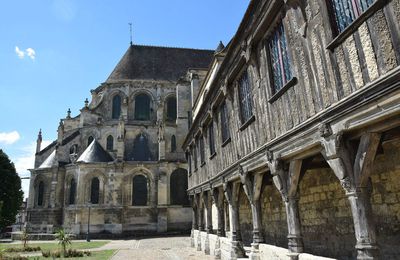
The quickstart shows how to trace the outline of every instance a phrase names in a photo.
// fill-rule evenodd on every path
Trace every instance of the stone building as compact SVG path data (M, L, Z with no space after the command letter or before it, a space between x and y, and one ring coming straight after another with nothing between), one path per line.
M79 115L73 117L69 110L66 118L61 120L58 129L58 139L45 148L41 149L42 136L39 132L35 162L35 168L31 170L30 192L28 202L28 227L31 232L51 232L61 226L78 235L86 233L90 222L90 233L125 235L191 230L191 213L187 193L187 167L182 145L188 129L187 119L191 101L190 81L186 77L187 69L207 68L212 59L214 51L189 49L131 45L106 81L91 92L92 96L91 101L87 100Z
M287 1L277 0L252 0L235 35L226 47L221 45L208 70L192 104L192 124L183 145L189 165L189 192L193 210L192 246L223 259L235 259L244 256L244 248L249 247L251 259L314 259L315 255L343 259L399 259L400 251L400 31L400 0L326 0Z

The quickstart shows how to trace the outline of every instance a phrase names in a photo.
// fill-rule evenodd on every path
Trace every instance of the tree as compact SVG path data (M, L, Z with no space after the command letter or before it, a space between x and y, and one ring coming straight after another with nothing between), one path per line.
M62 228L58 230L55 236L57 237L55 238L59 241L59 245L63 246L62 247L62 255L65 256L66 248L66 246L71 244L71 237L67 234L63 228Z
M23 199L23 192L21 189L21 181L15 169L14 164L10 160L6 154L0 148L0 206L1 204L0 213L0 230L14 223L17 213L21 206Z

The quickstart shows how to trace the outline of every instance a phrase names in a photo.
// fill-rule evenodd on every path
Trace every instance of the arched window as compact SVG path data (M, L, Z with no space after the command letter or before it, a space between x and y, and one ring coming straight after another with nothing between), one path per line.
M93 136L89 136L88 139L88 145L87 143L88 146L92 143L94 139Z
M152 155L150 151L149 145L147 137L143 134L142 133L137 136L136 137L134 141L133 154L133 161L151 161L152 159Z
M44 198L44 185L43 181L41 181L38 186L38 196L37 205L39 206L43 206Z
M132 201L132 205L137 206L146 206L147 204L148 189L147 184L147 179L145 176L141 175L137 175L133 177L133 182Z
M113 150L113 136L109 135L107 138L106 149L110 151Z
M189 202L187 192L188 185L187 172L186 170L179 168L174 171L171 175L170 180L170 201L171 205L189 205Z
M121 111L121 97L119 95L115 95L113 98L112 103L112 119L119 119Z
M99 193L100 183L98 178L96 177L92 179L91 183L90 198L90 202L93 204L98 204L99 202Z
M76 183L74 179L71 179L70 186L69 200L69 204L71 205L75 204L76 188Z
M135 101L135 120L141 120L143 121L150 120L150 98L148 95L144 94L140 94L136 96Z
M171 152L176 152L176 139L175 135L172 135L171 140Z
M71 146L70 149L70 154L76 154L78 151L78 146L79 145L75 144Z
M174 97L169 97L167 100L167 112L166 117L167 121L175 121L177 117L177 105L176 98Z

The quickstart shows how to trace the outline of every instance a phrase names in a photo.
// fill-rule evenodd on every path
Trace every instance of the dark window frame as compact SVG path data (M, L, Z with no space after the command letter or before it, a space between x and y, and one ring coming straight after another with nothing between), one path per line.
M72 178L70 182L69 193L69 199L68 201L69 205L74 205L75 203L77 184L74 178Z
M146 206L148 205L149 197L148 199L149 191L149 182L147 177L141 174L138 174L132 177L132 206ZM140 189L137 190L139 191L135 191L135 184L139 185Z
M252 96L251 81L249 73L247 69L247 68L242 71L237 81L238 87L238 101L239 105L240 115L241 124L245 124L254 116L252 100Z
M106 140L106 150L109 151L113 151L114 149L114 137L111 135L109 135Z
M45 185L43 181L40 181L38 185L38 193L37 202L37 206L44 206L44 197L45 189Z
M228 114L226 101L224 100L221 105L220 108L220 118L221 136L221 140L223 145L229 141L230 139L229 119L229 115Z
M166 121L171 123L176 121L177 117L177 98L174 96L169 96L166 101Z
M208 128L208 133L209 145L210 159L214 157L216 153L215 144L215 139L214 124L213 120L209 123Z
M88 146L94 141L94 137L93 136L89 136L87 140L87 146Z
M176 152L177 148L176 143L176 137L177 136L173 135L171 137L171 153L172 153Z
M151 98L148 94L144 93L140 93L135 96L134 118L134 120L141 121L150 121L151 119Z
M121 114L121 109L122 99L120 95L118 94L117 94L113 97L112 102L112 119L119 119Z
M93 204L99 204L100 200L100 181L98 177L95 177L91 179L90 188L90 203Z
M202 134L199 138L199 145L200 161L201 164L199 165L202 167L205 163L205 150L204 137Z

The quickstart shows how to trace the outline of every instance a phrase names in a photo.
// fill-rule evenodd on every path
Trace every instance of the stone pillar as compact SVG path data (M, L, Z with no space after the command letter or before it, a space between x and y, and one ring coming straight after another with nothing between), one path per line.
M202 218L203 220L204 218L202 214L201 215L202 210L201 205L201 201L200 194L196 194L197 210L197 215L198 223L197 221L198 227L197 245L197 251L201 251L201 233L203 222Z
M205 254L210 254L209 235L209 234L213 232L212 221L212 209L211 196L208 194L212 191L203 191L202 194L202 199L204 206L204 207L206 210L206 230L207 234L206 236L204 250Z
M191 247L195 247L195 243L194 234L196 229L198 229L198 224L197 219L198 221L197 212L197 204L195 199L195 195L191 195L190 198L190 200L192 208L192 222L191 239Z
M285 169L282 161L270 158L269 156L269 168L273 177L273 182L280 193L284 202L285 202L288 228L288 248L289 252L288 255L290 259L297 260L300 253L303 253L303 240L301 232L301 226L298 207L298 185L302 164L302 160L292 160L289 165L289 169Z
M223 184L225 196L229 204L229 218L230 230L231 250L230 255L231 259L235 259L246 256L241 239L239 223L238 201L239 193L240 183L233 183L229 182Z
M262 235L261 214L260 194L262 185L263 175L262 173L256 173L252 179L251 179L249 174L240 166L239 169L240 178L243 185L243 188L248 199L250 203L252 213L253 231L253 241L251 245L252 246L250 255L250 259L260 259L259 247L259 243L265 242Z
M343 188L350 203L353 219L356 241L357 259L361 260L379 259L379 248L376 242L376 236L370 199L370 186L371 184L369 179L377 149L380 143L381 133L366 133L361 137L357 151L343 139L342 133L339 133L331 135L329 131L325 131L321 133L322 136L321 143L324 149L322 153L328 163L337 177L340 181Z
M215 205L216 205L217 211L217 221L218 225L217 230L217 239L215 245L214 255L216 259L220 259L221 257L220 239L218 238L225 235L225 231L224 210L224 200L223 189L219 188L212 188L210 192L211 195Z

